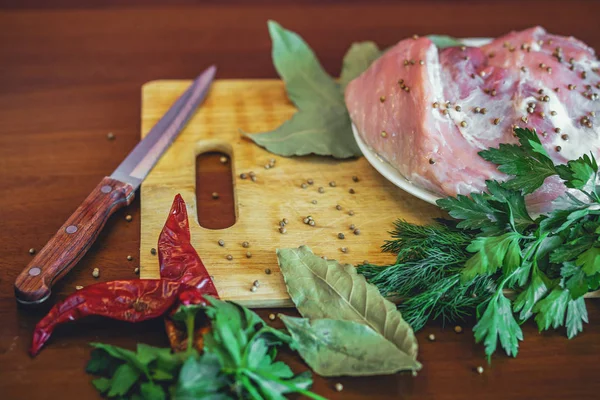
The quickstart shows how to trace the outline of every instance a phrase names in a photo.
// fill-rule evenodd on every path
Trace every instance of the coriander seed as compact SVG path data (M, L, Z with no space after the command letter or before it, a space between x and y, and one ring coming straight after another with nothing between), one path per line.
M220 239L218 241L218 245L222 247L226 244L225 243L224 240Z
M347 213L351 216L355 215L354 214L354 211L352 210L351 210Z
M340 384L339 382L335 384L334 387L337 392L341 392L343 390L343 386L341 382Z
M252 175L251 177L251 181L256 182L257 179L255 175Z
M107 135L107 139L110 140L114 140L115 138L115 137L114 133L110 132Z
M279 231L281 234L285 234L287 231L285 227L281 227L280 226Z
M219 194L217 192L213 192L212 194L212 198L214 199L218 199L219 198Z
M308 224L310 220L308 218L304 218L303 221L304 224Z
M242 247L247 248L249 247L249 242L245 241L242 243Z
M313 185L314 183L313 179L309 179L311 178L307 179L307 182L309 185Z
M360 179L356 176L352 176L352 180L355 182L358 182L359 180Z
M134 258L130 255L129 255L126 257L128 261L132 261L133 259Z
M345 247L341 247L340 250L342 253L347 253L347 248Z
M157 253L157 252L155 248L151 248L150 251L150 252L152 255L156 255Z
M220 161L222 164L226 164L228 162L228 158L224 156L222 156L220 157Z
M283 223L287 225L289 222L287 218L283 218L282 221L285 222Z
M476 369L477 373L482 374L484 372L484 368L482 366L478 366Z
M342 233L338 233L337 237L340 239L344 239L345 237L346 236Z
M350 194L355 194L355 190L352 188L350 188L349 191Z
M260 286L260 282L257 280L256 280L253 282L253 286L258 287Z
M241 179L247 179L247 174L245 173L241 173L240 176Z
M302 189L305 189L309 186L305 183L302 183L301 186Z
M308 224L311 226L315 226L315 224L316 224L314 220L310 219L312 220L309 220Z
M95 278L98 278L100 274L100 272L99 268L94 268L92 272L92 276Z
M265 270L265 274L270 275L272 273L271 269L267 268Z
M460 326L458 325L454 327L455 334L456 333L461 333L463 332L463 328Z
M319 187L318 190L319 193L324 193L325 191L323 187Z
M337 204L339 205L336 205L336 210L342 210L342 209L341 205Z
M140 270L140 269L141 268L137 267L135 268L134 269L134 274L139 274Z
M257 287L256 286L252 286L250 290L252 291L250 292L256 292L257 291Z
M356 235L360 235L360 230L359 229L355 229L353 233Z
M430 342L431 341L435 341L435 339L436 339L434 334L429 334L428 338Z
M252 257L252 253L249 251L246 252L246 257L249 258L251 258Z
M77 290L79 290L83 289L83 286L79 285L78 285L74 288Z
M229 253L226 257L227 260L231 261L233 258L234 257L230 254Z
M129 215L126 215L125 219L127 222L131 222L133 218L132 216L128 214Z
M30 248L29 250L29 254L30 254L32 255L36 253L36 249L34 248Z
M270 314L269 314L268 318L270 319L268 320L274 321L276 319L276 315L272 313Z
M310 202L313 204L317 204L317 200L314 200L314 199Z
M352 223L349 227L350 230L354 230L355 229L355 225L353 224Z
M336 187L336 185L335 181L330 181L329 184L330 187Z

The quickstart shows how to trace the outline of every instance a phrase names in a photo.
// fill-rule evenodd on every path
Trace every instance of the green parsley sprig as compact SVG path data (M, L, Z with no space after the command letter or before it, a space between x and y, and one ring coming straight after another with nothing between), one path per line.
M184 324L188 332L194 332L196 316L206 313L211 322L211 330L204 335L205 351L200 355L193 346L193 340L189 340L187 351L173 354L169 348L158 348L139 343L135 352L114 346L97 343L92 344L95 348L86 369L88 373L101 376L92 382L99 392L110 398L127 399L162 400L167 398L180 399L194 399L198 398L214 400L239 399L285 399L286 393L298 393L308 398L323 400L324 398L310 391L312 380L310 371L295 375L287 364L275 360L277 348L283 345L295 346L294 339L286 333L270 327L255 312L234 303L207 297L210 303L206 306L197 305L181 306L173 319Z
M419 328L430 318L456 319L475 309L478 321L474 328L475 341L484 343L488 359L495 351L499 343L508 355L516 356L523 333L519 325L533 316L540 330L565 326L569 338L576 336L588 320L583 294L600 288L600 194L597 162L592 154L583 156L564 165L554 165L534 130L516 128L515 132L520 144L505 144L480 152L481 157L498 165L498 169L512 177L504 182L486 181L487 192L441 199L437 203L458 221L445 221L426 227L418 227L401 221L397 223L394 240L387 243L383 249L398 253L397 264L388 267L362 266L358 269L385 294L396 294L409 299L400 305L405 317ZM570 190L554 202L555 210L533 218L526 207L525 196L537 190L546 179L557 175ZM505 288L517 292L513 300L505 295Z

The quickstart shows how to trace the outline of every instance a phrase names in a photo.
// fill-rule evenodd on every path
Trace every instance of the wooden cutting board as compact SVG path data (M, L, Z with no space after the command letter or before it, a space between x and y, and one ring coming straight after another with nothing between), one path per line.
M209 96L174 143L154 168L141 187L141 246L140 253L141 275L144 279L159 277L157 256L151 255L150 249L155 248L174 196L179 192L186 201L191 222L192 242L211 274L222 298L233 300L250 307L292 307L277 262L275 249L308 245L316 254L347 263L357 264L366 259L373 263L391 263L394 259L393 255L381 253L380 247L389 236L393 221L399 217L415 223L426 223L443 214L439 209L408 194L386 180L363 158L341 161L326 157L300 157L286 158L273 155L240 135L240 129L247 132L268 131L278 126L296 111L285 95L284 85L278 80L218 80L213 83ZM209 151L225 152L231 157L236 215L236 223L227 229L213 230L200 227L196 215L196 156ZM191 82L164 80L147 83L142 90L142 137L146 134ZM256 181L239 179L240 172L256 172ZM278 222L283 218L289 219L285 234L280 234ZM303 219L310 214L317 223L314 227L304 224ZM273 157L277 166L268 170L263 167ZM250 289L255 279L261 282L260 288L253 293ZM361 231L360 235L355 235L348 229L352 223ZM300 185L310 178L315 181L304 190ZM250 241L250 249L242 248L242 241ZM218 239L225 240L225 248L218 245ZM340 232L345 234L345 240L337 238ZM252 253L251 259L244 256L248 250ZM226 260L226 254L232 254L233 260ZM354 182L351 176L357 176L360 181ZM329 186L330 181L335 181L336 187ZM324 193L319 193L318 187L324 187ZM343 253L340 247L347 247L347 252ZM338 204L342 206L342 210L335 209ZM352 187L356 194L348 193Z

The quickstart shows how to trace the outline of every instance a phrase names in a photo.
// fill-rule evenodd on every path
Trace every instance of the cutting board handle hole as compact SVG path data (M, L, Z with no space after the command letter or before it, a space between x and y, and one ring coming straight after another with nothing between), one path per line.
M237 207L233 181L232 156L232 149L225 145L214 145L209 144L199 145L196 157L196 200L197 218L201 227L214 230L229 228L235 224L237 219Z

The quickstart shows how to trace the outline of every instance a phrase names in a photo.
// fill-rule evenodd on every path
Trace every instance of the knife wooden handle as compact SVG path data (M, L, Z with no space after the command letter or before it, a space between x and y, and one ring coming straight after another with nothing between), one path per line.
M134 195L134 189L131 185L111 178L105 177L63 225L20 274L15 281L15 294L18 301L25 304L35 304L43 302L50 296L52 285L70 271L84 255L93 243L109 218L114 212L132 202Z

